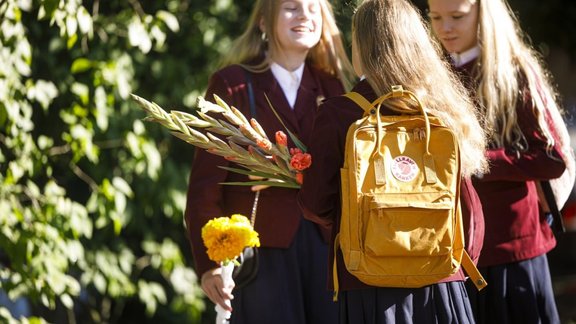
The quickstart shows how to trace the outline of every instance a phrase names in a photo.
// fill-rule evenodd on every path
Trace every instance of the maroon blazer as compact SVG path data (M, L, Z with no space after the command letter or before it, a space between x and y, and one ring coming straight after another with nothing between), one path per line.
M322 104L314 126L314 138L308 147L314 162L310 168L305 171L305 179L297 199L304 212L304 217L322 225L327 228L333 228L329 269L330 274L328 286L332 288L332 263L334 259L334 251L333 240L338 231L341 214L340 187L340 169L343 165L346 134L348 129L351 124L362 117L364 111L348 98L342 96L328 99ZM463 179L461 190L461 200L463 221L466 243L466 248L473 260L477 260L481 249L484 232L483 214L479 199L469 179ZM345 290L370 287L361 282L346 270L340 250L338 250L337 260L340 289ZM360 93L370 101L376 100L376 95L367 81L363 80L358 83L352 91ZM465 280L461 270L444 281ZM388 115L397 114L382 106L381 113Z
M248 181L247 176L225 171L217 166L239 167L219 156L208 153L204 150L197 150L190 174L185 219L196 266L196 271L201 274L217 265L208 258L201 237L201 227L212 218L238 213L250 217L255 195L248 186L226 186L218 183L233 181ZM275 132L284 128L270 108L265 98L265 93L285 124L304 144L308 143L312 133L312 127L318 104L323 98L339 95L345 91L339 80L306 64L294 108L291 109L279 85L270 70L260 73L251 73L252 86L255 98L256 118L270 139L274 140ZM290 245L297 230L303 214L296 204L297 189L269 188L261 191L255 224L255 229L259 234L262 247L286 248ZM228 104L237 107L246 117L251 116L247 88L245 70L236 64L225 68L212 75L205 98L213 101L213 94L217 94ZM296 147L290 140L288 147ZM330 233L324 233L326 240Z
M529 259L546 253L554 247L556 242L552 232L541 213L535 181L557 178L565 171L565 164L561 158L560 145L556 144L550 153L546 153L546 142L538 129L530 92L526 88L523 92L523 101L516 106L519 125L526 139L527 149L522 152L508 148L492 148L487 150L490 167L489 172L481 177L472 180L481 200L485 217L485 227L486 231L483 248L479 262L479 266L490 266ZM471 92L475 91L474 77L477 60L473 61L456 70Z

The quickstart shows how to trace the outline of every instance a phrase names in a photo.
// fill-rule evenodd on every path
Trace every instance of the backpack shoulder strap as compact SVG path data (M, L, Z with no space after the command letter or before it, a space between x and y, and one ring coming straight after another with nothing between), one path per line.
M366 115L370 114L370 109L371 111L374 107L365 97L360 94L356 92L349 92L343 95L347 97L354 102L360 107L364 110L364 115Z

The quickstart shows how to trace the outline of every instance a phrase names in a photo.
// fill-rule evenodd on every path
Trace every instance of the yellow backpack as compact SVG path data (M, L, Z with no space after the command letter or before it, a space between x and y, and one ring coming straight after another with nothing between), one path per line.
M456 273L461 264L479 290L486 286L485 281L464 249L462 218L459 198L461 175L458 143L453 132L436 117L428 116L417 97L410 91L403 90L401 86L393 86L392 91L371 103L358 93L347 93L348 97L365 110L364 117L350 126L346 137L344 166L341 170L342 212L339 231L335 243L335 250L341 249L347 270L361 281L371 286L384 287L421 287L435 283ZM389 98L411 99L419 107L419 113L403 105L396 105L394 109L400 111L403 115L387 116L380 115L380 105ZM336 261L334 261L334 287L336 300L338 289L338 279Z

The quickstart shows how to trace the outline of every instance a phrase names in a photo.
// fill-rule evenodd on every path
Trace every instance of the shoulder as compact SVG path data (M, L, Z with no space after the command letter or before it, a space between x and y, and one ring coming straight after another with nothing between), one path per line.
M327 98L320 107L320 114L330 115L333 119L345 121L346 124L350 124L354 121L362 118L363 110L352 100L344 95ZM373 101L376 97L374 92L366 80L362 80L355 85L352 91L360 94L370 101Z
M359 94L365 98L370 102L374 101L377 97L374 91L365 78L356 84L349 92L354 92ZM356 106L356 104L353 100L346 96L346 94L342 94L337 96L329 98L324 102L329 105L333 104L337 104L339 105L343 104L347 106Z
M325 91L327 97L339 95L344 92L344 87L342 82L339 77L331 74L325 71L315 67L310 64L307 64L309 71Z
M312 64L307 64L307 65L310 69L310 70L319 80L329 82L340 82L340 80L338 77L331 74L325 71L313 66Z
M240 65L229 65L213 73L210 78L208 84L208 92L215 92L220 95L225 93L229 96L233 96L239 93L242 93L246 91L246 85L250 79L255 89L263 87L270 83L271 73L258 73L250 72Z
M369 83L366 79L363 79L356 84L351 91L356 92L363 96L369 101L371 102L377 99L377 97L378 97L373 89Z
M239 65L231 65L223 68L213 73L211 77L211 82L224 82L228 84L228 86L233 87L240 84L245 83L246 77L246 73L249 73L244 68Z
M355 85L351 91L358 93L366 98L370 102L376 99L376 95L369 84L366 80L361 80ZM344 94L329 98L324 101L323 106L330 106L339 107L343 106L348 107L357 107L353 100L349 98Z

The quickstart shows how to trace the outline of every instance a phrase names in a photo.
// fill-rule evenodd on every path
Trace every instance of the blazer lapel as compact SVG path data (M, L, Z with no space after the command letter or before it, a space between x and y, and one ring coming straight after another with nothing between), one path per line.
M319 104L324 98L321 93L316 79L310 69L308 65L306 65L303 73L302 78L294 108L295 115L299 121L317 110Z
M261 77L259 81L259 86L264 92L270 101L274 109L278 114L282 120L282 121L292 132L299 133L299 124L295 113L289 105L282 89L270 70L261 73ZM261 105L263 109L271 109L265 99ZM261 98L264 98L263 93Z
M306 65L304 71L298 93L294 109L294 111L300 130L298 135L300 140L304 143L308 143L309 142L317 110L319 105L324 98L323 91L316 74L313 69Z

